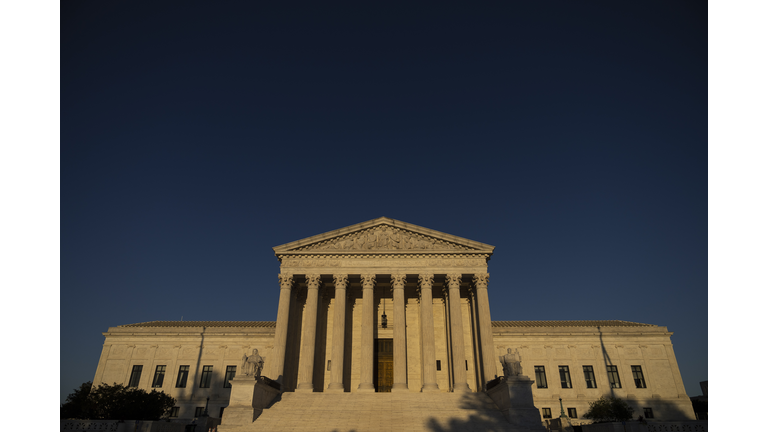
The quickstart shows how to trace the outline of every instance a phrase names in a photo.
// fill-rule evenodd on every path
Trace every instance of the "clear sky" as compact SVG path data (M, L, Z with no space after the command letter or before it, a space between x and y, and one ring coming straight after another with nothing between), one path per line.
M93 379L105 333L110 326L156 320L266 320L276 319L279 265L271 247L383 216L497 246L489 265L492 320L624 320L668 326L688 395L700 395L699 382L708 379L707 3L699 1L587 2L451 2L426 4L295 2L77 2L61 3L61 189L60 386L62 399L80 384Z

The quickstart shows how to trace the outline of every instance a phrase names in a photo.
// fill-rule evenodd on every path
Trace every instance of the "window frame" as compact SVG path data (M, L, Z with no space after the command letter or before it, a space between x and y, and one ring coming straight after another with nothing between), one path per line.
M137 388L139 385L143 369L143 365L133 365L131 373L128 384L127 388Z
M200 377L199 388L211 388L211 384L213 372L213 365L204 365Z
M175 388L186 388L189 375L190 365L180 365L179 368ZM185 367L187 369L181 369ZM181 380L183 376L183 381Z
M634 382L637 388L647 388L642 369L641 365L631 365L631 369Z
M610 388L618 388L618 389L622 388L619 374L618 370L618 366L614 365L607 365L606 368ZM614 380L615 377L615 382Z
M571 379L570 374L569 367L566 365L559 365L558 367L561 384L561 388L568 389L573 388Z
M534 366L535 380L536 380L537 388L548 388L548 383L547 383L545 366L541 365L537 365L539 366Z
M176 406L175 406L173 407L172 407L169 413L169 418L175 418L179 417L179 415L180 407Z
M205 407L195 407L195 413L194 418L197 418L201 416L205 413Z
M226 368L224 379L224 383L223 388L232 388L231 383L229 383L229 380L233 379L236 375L237 370L237 366L235 365L227 365Z
M586 386L589 389L597 389L596 378L594 372L593 366L589 365L583 365L583 370ZM590 386L590 382L591 384L593 386Z
M152 384L152 388L162 388L164 382L164 378L166 371L166 365L157 365L155 371Z
M551 419L552 417L551 409L547 407L543 407L545 408L542 408L542 418L545 419Z
M653 411L651 407L644 407L643 410L643 414L645 419L652 419L654 418Z
M578 416L576 408L572 407L568 407L570 408L567 408L568 416L569 418L578 419Z

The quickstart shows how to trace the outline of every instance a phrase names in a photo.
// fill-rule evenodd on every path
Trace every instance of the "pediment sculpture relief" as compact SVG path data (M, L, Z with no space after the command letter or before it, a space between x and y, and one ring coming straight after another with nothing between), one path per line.
M348 234L295 249L297 251L343 251L390 250L473 250L470 248L454 243L392 227L376 227Z

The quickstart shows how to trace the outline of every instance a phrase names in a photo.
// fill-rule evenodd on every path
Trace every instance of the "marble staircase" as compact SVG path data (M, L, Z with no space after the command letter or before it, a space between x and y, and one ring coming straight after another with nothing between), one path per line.
M510 425L491 399L484 393L298 393L288 392L283 394L244 431L328 431L345 432L390 431L394 432L407 431L457 432L462 431L511 431Z

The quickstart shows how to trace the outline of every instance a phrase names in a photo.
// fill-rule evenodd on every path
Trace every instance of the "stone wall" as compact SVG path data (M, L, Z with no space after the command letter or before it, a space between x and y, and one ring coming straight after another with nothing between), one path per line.
M539 388L538 383L533 386L534 403L537 408L550 408L553 417L560 416L560 397L567 415L569 408L575 408L578 416L574 421L579 421L589 408L589 404L603 396L613 396L627 401L634 410L634 417L644 414L643 408L651 408L656 420L695 420L691 403L685 391L670 340L671 333L664 327L640 324L636 325L596 326L561 325L531 322L531 326L516 324L504 327L496 323L494 329L494 342L498 356L505 354L507 348L518 349L522 358L523 374L536 379L535 366L543 366L546 373L547 388ZM608 364L617 367L621 388L610 388L607 369ZM634 380L631 366L641 366L646 387L639 389ZM596 381L596 388L587 388L583 366L592 366ZM571 388L562 388L559 371L559 366L568 366ZM502 363L496 362L499 375L503 374Z
M265 359L264 371L268 370L274 337L274 327L184 326L184 322L177 322L175 327L153 326L142 327L130 326L111 327L105 335L105 341L98 367L93 381L95 385L103 383L128 385L133 365L142 365L142 371L138 387L148 391L155 390L162 391L176 399L179 412L175 420L190 422L194 419L196 408L205 407L207 397L209 416L218 419L222 408L228 406L231 388L225 388L224 378L227 366L236 366L239 370L243 355L256 348ZM177 388L176 383L181 365L190 367L186 387ZM152 384L157 366L166 366L162 387L153 388ZM212 366L210 387L200 388L203 366Z
M60 430L63 432L95 432L99 431L108 432L184 432L185 428L185 424L181 423L162 421L130 421L121 422L114 420L60 420Z

